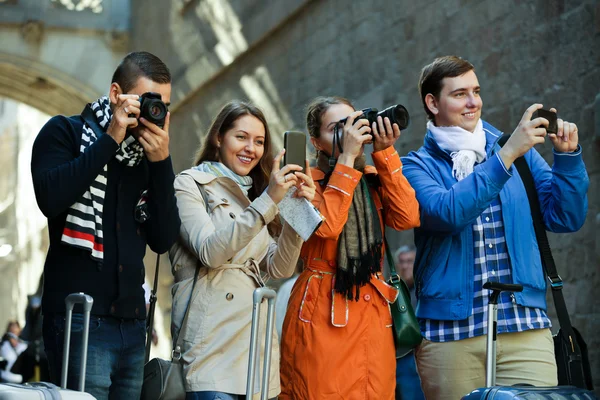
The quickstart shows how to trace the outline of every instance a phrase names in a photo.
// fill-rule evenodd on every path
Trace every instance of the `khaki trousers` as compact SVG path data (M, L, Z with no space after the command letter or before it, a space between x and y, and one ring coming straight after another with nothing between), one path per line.
M424 340L416 350L415 354L423 391L427 400L457 400L478 387L485 387L486 345L486 335L462 340L438 343ZM496 385L508 386L523 383L538 386L557 386L557 370L555 360L552 335L549 329L540 329L521 332L499 334L497 338L497 356Z

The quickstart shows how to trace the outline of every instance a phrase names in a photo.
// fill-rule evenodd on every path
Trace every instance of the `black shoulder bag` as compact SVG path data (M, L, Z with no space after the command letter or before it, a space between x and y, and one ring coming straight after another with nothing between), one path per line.
M537 192L531 171L524 157L519 157L514 163L526 190L532 215L533 223L542 263L550 284L560 328L557 334L553 336L555 355L558 372L558 385L570 385L589 390L593 390L591 371L586 343L580 333L572 326L562 291L563 285L563 280L558 274L549 244ZM504 145L510 136L505 134L499 141L500 146Z

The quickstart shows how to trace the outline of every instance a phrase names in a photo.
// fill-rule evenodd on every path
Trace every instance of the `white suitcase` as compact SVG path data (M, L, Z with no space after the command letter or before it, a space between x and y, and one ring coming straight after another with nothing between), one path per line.
M83 392L85 383L85 377L87 358L87 349L89 334L89 323L93 300L91 296L80 293L75 293L70 295L65 299L66 307L66 320L62 371L61 380L61 388L51 383L41 382L37 382L21 384L0 384L0 400L11 400L15 399L22 400L86 400L95 399L92 395ZM80 371L79 391L70 390L66 388L69 354L69 349L71 330L71 318L74 305L79 303L83 305L84 313L84 324L82 346L82 363Z

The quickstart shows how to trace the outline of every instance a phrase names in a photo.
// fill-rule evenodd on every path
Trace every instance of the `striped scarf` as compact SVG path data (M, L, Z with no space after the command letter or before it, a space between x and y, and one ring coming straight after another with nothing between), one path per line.
M88 190L69 209L61 241L65 244L90 251L92 259L102 262L104 253L103 242L103 226L102 222L103 206L107 181L107 164L95 179ZM99 136L104 135L112 117L109 99L105 96L92 103L87 105L86 109L91 109L101 130L92 128L88 122L84 122L81 141L80 154L82 154L96 142ZM132 135L128 135L118 148L114 158L129 167L137 166L143 158L144 154L142 146L138 143Z
M352 196L352 201L348 213L348 218L338 239L337 264L334 288L336 292L343 294L348 299L358 301L360 296L360 288L369 282L372 274L379 272L382 256L383 237L378 212L370 192L367 174L363 175ZM326 185L333 171L329 164L329 156L320 151L317 160L317 167L327 174L321 183ZM354 169L364 172L366 164L365 157L361 156L355 160Z

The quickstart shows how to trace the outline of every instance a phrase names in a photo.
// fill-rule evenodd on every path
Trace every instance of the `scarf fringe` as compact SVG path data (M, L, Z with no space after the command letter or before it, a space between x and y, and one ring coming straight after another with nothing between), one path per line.
M344 270L337 268L336 273L334 289L336 292L341 294L349 300L353 300L358 301L360 297L360 288L370 282L372 275L380 272L380 265L382 258L383 243L378 241L371 248L368 253L363 254L358 258L353 258L348 260L348 269Z

